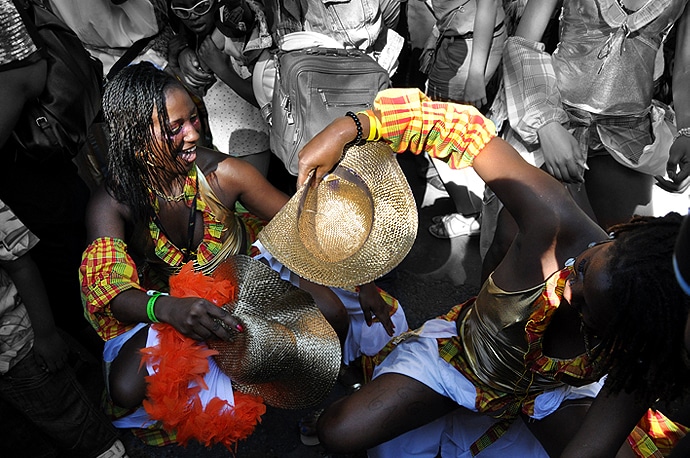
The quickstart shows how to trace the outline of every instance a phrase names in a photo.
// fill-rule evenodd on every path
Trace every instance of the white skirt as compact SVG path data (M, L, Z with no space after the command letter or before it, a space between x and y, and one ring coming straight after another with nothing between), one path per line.
M390 339L382 324L377 322L367 327L359 302L358 293L336 288L332 288L346 307L350 320L350 325L343 351L343 361L347 364L363 354L371 356L375 355ZM227 401L230 405L234 405L234 399L232 394L231 379L221 371L213 358L209 358L209 371L204 378L209 389L200 389L199 394L203 407L215 396ZM129 331L117 337L105 342L104 357L106 372L106 387L108 383L108 369L124 344L128 340L143 327L149 325L141 323ZM114 421L114 425L119 428L144 428L154 423L141 406L137 411L127 416ZM256 258L266 260L273 270L277 271L283 279L299 287L299 278L271 256L258 241L254 244L262 251ZM401 306L391 318L395 326L396 335L408 330L408 324ZM158 333L149 327L146 347L158 345ZM147 364L148 375L154 374L154 369L151 364Z
M205 408L209 401L215 397L227 401L229 405L234 405L234 399L231 380L229 376L222 372L216 363L213 357L208 358L209 369L203 378L208 388L201 388L198 394L203 407ZM140 323L132 329L123 334L105 342L104 350L105 376L106 388L108 388L108 374L110 365L115 358L126 341L144 327L148 326L148 333L146 347L151 347L159 344L158 332L145 323ZM139 407L136 411L131 414L113 421L113 425L118 428L145 428L155 423L148 415L143 407ZM148 375L155 375L155 369L150 362L146 366ZM193 388L199 385L195 382L190 382L189 387Z

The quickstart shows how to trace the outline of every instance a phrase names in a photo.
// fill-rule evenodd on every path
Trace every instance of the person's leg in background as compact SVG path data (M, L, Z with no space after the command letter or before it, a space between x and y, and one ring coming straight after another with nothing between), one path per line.
M590 156L588 160L589 169L585 174L585 186L588 199L597 221L601 227L607 230L610 226L628 221L634 215L653 215L652 200L652 191L654 180L652 176L638 172L620 164L610 155L602 155Z
M459 236L478 235L480 231L480 221L484 184L472 170L452 170L442 161L431 159L439 178L435 178L433 173L427 173L427 179L433 186L433 180L440 180L456 205L456 213L435 217L429 231L435 236L441 238L450 238ZM472 34L468 36L443 36L438 43L427 83L427 95L433 99L467 104L469 95L464 93L468 81L474 41ZM488 94L489 84L499 67L506 36L505 25L499 25L493 34L484 71L484 80L487 99L486 106L477 106L481 110L486 111L493 100L494 94Z
M480 221L482 202L482 196L484 192L484 183L471 168L459 170L452 169L444 162L434 158L432 160L433 165L438 172L439 177L456 207L456 212L447 215L437 216L432 219L433 223L429 228L430 233L439 238L451 238L459 236L470 236L479 235L480 229Z
M36 364L32 351L6 373L0 376L0 396L24 415L49 438L62 451L72 456L100 456L113 458L126 456L124 446L118 439L117 431L103 413L92 403L84 389L77 380L74 373L69 365L54 373L45 371Z

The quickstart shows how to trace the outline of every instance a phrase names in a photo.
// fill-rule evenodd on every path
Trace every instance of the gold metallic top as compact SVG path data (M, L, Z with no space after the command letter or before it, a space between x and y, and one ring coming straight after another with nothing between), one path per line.
M525 290L513 292L507 292L498 287L490 276L481 290L473 306L462 320L460 332L468 363L476 376L490 387L507 392L525 393L563 385L561 382L545 378L527 368L525 361L528 346L525 336L525 326L539 305L538 299L544 291L546 282Z

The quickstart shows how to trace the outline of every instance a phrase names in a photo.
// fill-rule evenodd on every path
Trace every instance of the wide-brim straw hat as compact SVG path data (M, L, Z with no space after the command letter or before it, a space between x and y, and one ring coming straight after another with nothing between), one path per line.
M384 142L371 142L347 148L343 159L333 172L325 176L315 189L307 181L259 234L259 239L270 254L297 275L318 284L335 287L350 288L368 283L389 272L403 260L414 244L418 226L417 207L410 187L393 151Z
M237 286L235 299L222 307L239 320L244 329L229 341L215 340L207 342L209 347L220 352L214 357L221 370L232 379L234 389L247 393L261 396L268 405L288 409L299 409L316 405L328 395L336 382L341 363L341 346L337 335L318 308L310 294L281 279L279 274L261 262L244 255L228 257L223 268L230 268Z

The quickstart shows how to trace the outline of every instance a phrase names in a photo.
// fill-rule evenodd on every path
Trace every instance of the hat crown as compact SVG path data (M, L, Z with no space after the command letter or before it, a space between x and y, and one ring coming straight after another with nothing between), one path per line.
M365 182L351 170L341 167L324 178L322 185L315 189L309 187L302 197L297 215L299 236L306 249L317 258L326 262L339 262L350 257L360 250L367 240L372 229L374 214L374 206L372 196Z
M301 277L318 284L346 288L366 284L385 274L398 265L411 249L416 237L418 222L417 207L407 180L391 148L383 142L369 142L363 145L351 146L347 148L343 159L333 173L319 183L317 187L303 185L259 234L259 240L275 259Z

